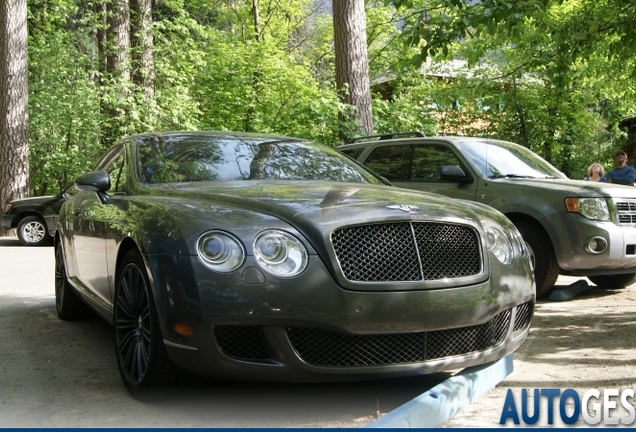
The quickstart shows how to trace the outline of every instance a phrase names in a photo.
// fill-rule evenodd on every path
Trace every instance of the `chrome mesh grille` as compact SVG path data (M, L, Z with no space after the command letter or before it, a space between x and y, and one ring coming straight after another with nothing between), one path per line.
M511 309L497 315L491 320L484 324L453 329L425 332L367 335L353 335L306 327L296 327L286 328L289 340L301 359L311 365L327 367L348 367L371 366L416 363L482 351L503 343L510 324Z
M222 325L214 327L214 334L218 345L222 352L229 357L242 360L261 361L267 360L269 356L262 333L259 327L253 326L244 326Z
M623 200L619 201L616 201L617 215L618 223L624 225L629 225L636 224L636 200Z
M515 332L524 329L530 325L531 319L532 306L530 302L517 306L516 316L513 328L513 332Z
M433 222L398 222L348 227L334 231L331 236L331 241L342 272L347 280L361 282L386 282L434 280L477 275L483 271L479 236L473 228L466 226Z

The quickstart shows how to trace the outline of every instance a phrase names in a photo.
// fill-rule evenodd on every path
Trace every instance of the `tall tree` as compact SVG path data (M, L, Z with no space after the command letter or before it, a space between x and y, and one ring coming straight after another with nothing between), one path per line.
M134 83L138 85L142 94L146 100L151 100L154 95L154 81L155 77L153 53L152 14L152 0L130 0L131 20L131 24L132 70L132 78Z
M371 134L374 130L372 114L366 34L366 16L364 6L364 0L332 0L333 12L336 84L344 102L355 107L355 117L363 131L367 134Z
M29 189L29 157L28 136L27 37L27 7L26 0L1 0L0 5L0 210L4 210L6 204L12 199L27 197Z
M129 0L112 0L105 3L105 7L101 10L105 15L106 32L98 36L103 44L102 48L103 62L105 66L101 86L104 93L102 101L102 108L108 119L103 128L102 140L103 146L108 146L125 134L126 121L128 108L125 103L128 95L131 76L130 43L130 7Z

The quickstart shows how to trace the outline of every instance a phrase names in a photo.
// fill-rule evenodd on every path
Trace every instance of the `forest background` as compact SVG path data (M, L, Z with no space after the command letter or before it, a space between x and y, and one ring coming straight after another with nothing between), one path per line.
M0 145L7 162L7 149L28 161L28 196L54 194L81 172L90 170L104 150L122 137L140 132L174 130L233 130L282 134L306 138L335 146L358 135L421 130L428 135L451 134L488 136L514 141L534 150L571 178L582 179L589 164L599 162L611 169L615 149L629 147L629 131L619 128L620 121L635 114L636 61L632 51L636 41L636 6L633 0L412 0L374 1L352 0L365 4L364 24L372 122L361 122L362 110L347 99L348 86L335 83L334 15L341 1L279 0L27 0L28 92L28 154L20 155L3 140ZM5 188L0 201L19 196ZM23 0L2 0L9 4Z

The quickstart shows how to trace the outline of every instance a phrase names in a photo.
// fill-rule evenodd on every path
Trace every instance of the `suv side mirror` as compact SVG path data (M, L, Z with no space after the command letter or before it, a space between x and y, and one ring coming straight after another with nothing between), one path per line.
M439 166L437 172L437 178L440 180L444 180L453 182L457 182L463 184L472 183L473 179L469 176L458 166Z

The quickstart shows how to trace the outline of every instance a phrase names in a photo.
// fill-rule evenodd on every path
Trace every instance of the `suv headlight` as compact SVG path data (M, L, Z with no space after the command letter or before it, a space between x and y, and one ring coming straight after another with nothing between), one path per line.
M510 239L502 229L496 226L490 226L485 229L487 247L501 263L508 265L513 262L514 254L514 249L510 240Z
M270 274L281 277L292 277L298 275L306 268L308 260L308 254L301 242L291 235L283 231L275 230L265 230L257 235L253 244L254 255L258 263Z
M565 202L568 213L569 212L579 213L588 219L602 221L610 221L610 215L606 200L602 198L567 198Z

